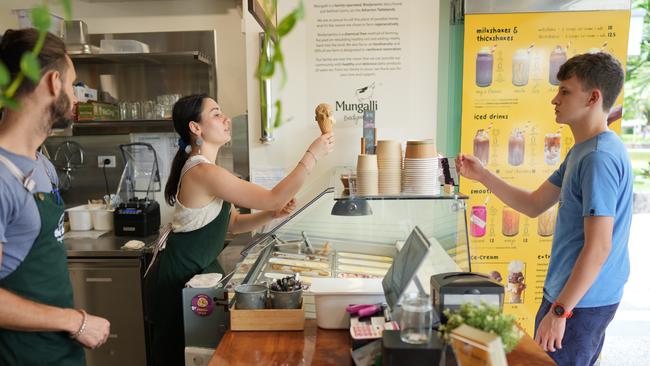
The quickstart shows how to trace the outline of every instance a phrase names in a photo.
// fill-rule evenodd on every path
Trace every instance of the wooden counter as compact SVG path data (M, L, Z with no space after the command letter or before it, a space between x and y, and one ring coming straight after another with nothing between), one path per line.
M236 332L228 331L217 348L210 361L209 366L256 365L353 365L350 353L350 333L346 330L326 330L318 328L315 320L306 320L304 331L266 332ZM536 366L555 365L551 358L538 346L530 336L525 335L514 350L507 357L509 366Z

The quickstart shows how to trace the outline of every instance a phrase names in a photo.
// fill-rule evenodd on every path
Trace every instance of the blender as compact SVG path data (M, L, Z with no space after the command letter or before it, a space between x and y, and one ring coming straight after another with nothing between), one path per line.
M115 209L114 218L115 234L119 236L135 236L144 237L155 233L159 230L161 220L159 203L154 198L153 193L161 191L161 182L156 152L151 144L138 142L138 143L123 144L119 146L125 164L116 195L121 201Z

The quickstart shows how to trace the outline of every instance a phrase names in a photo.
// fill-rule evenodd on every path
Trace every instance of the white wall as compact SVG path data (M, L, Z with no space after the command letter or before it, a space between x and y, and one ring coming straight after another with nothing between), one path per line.
M298 23L294 29L282 42L288 74L288 82L281 94L283 102L285 119L292 119L274 131L276 141L267 145L258 142L261 134L258 88L257 81L254 77L259 51L258 33L261 29L247 10L244 0L244 22L246 34L247 96L249 111L249 137L251 170L270 167L281 167L289 171L294 167L313 139L317 137L320 133L314 121L314 105L306 105L309 88L327 87L336 89L336 85L313 85L307 77L307 33L304 21ZM405 140L435 138L436 94L437 46L438 0L408 0L422 2L423 6L431 11L427 13L411 14L410 25L420 32L418 38L409 40L412 52L411 57L418 62L411 63L414 69L409 71L418 77L409 79L409 87L420 92L412 103L419 104L419 111L415 113L416 117L399 121L392 126L376 126L383 129L379 137ZM301 193L310 195L336 180L331 177L334 168L342 166L354 166L359 149L359 140L361 136L361 128L335 128L336 140L335 151L319 163L314 173ZM279 2L279 19L296 5L297 1L283 0Z
M73 1L73 18L86 21L89 33L121 33L167 31L206 30L217 29L217 63L219 91L219 102L226 113L233 116L245 113L247 104L246 95L245 45L241 22L242 12L240 0L176 0L172 1L149 1L95 2ZM17 27L17 19L10 9L28 8L43 3L43 0L1 0L0 5L0 32ZM52 12L58 15L65 15L58 1L49 1Z

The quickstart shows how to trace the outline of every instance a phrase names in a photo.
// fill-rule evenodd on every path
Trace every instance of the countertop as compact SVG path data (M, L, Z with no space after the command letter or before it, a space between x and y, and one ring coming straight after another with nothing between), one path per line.
M158 233L145 237L128 237L116 236L113 232L109 232L96 239L87 238L81 239L63 239L68 253L68 258L83 257L119 257L117 258L140 257L148 250L150 250L149 246L157 239ZM145 248L138 250L131 250L121 249L122 245L130 240L139 240L145 242Z
M151 246L155 242L158 237L158 233L145 237L116 236L112 231L103 235L96 239L89 238L79 239L64 239L64 244L66 247L69 258L90 257L107 257L128 258L141 256L145 253L152 250ZM250 235L239 235L234 237L230 235L226 239L226 243L232 242L238 244L236 250L240 251L242 246L250 240ZM139 240L145 243L145 248L138 250L129 250L120 248L130 240Z
M326 330L318 328L315 320L305 320L305 331L241 332L234 332L229 330L221 341L209 362L209 366L254 365L353 365L350 353L351 338L348 330ZM535 366L556 365L553 361L534 341L530 336L524 335L513 351L507 355L508 365L513 366Z

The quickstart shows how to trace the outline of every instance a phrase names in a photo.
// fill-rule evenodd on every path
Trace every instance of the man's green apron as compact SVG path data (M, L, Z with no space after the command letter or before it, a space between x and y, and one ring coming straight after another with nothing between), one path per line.
M184 334L182 304L182 290L187 282L196 274L207 273L224 273L216 258L223 249L230 216L230 203L223 202L221 211L217 217L204 227L190 232L173 233L169 235L165 250L161 252L161 257L156 269L152 267L151 279L147 279L149 301L151 305L151 320L153 328L153 356L156 366L163 365L184 365Z
M37 192L33 194L39 212L41 223L40 232L28 254L16 270L0 281L0 287L27 299L43 304L64 308L73 308L73 297L67 263L67 255L62 238L63 234L62 229L64 206L57 190L50 193ZM69 338L68 332L25 332L0 329L0 365L68 365L73 366L85 364L83 349L79 343ZM29 178L17 177L30 193L34 184L28 184ZM14 165L10 170L16 175L16 169ZM0 160L0 163L7 165L8 160Z

